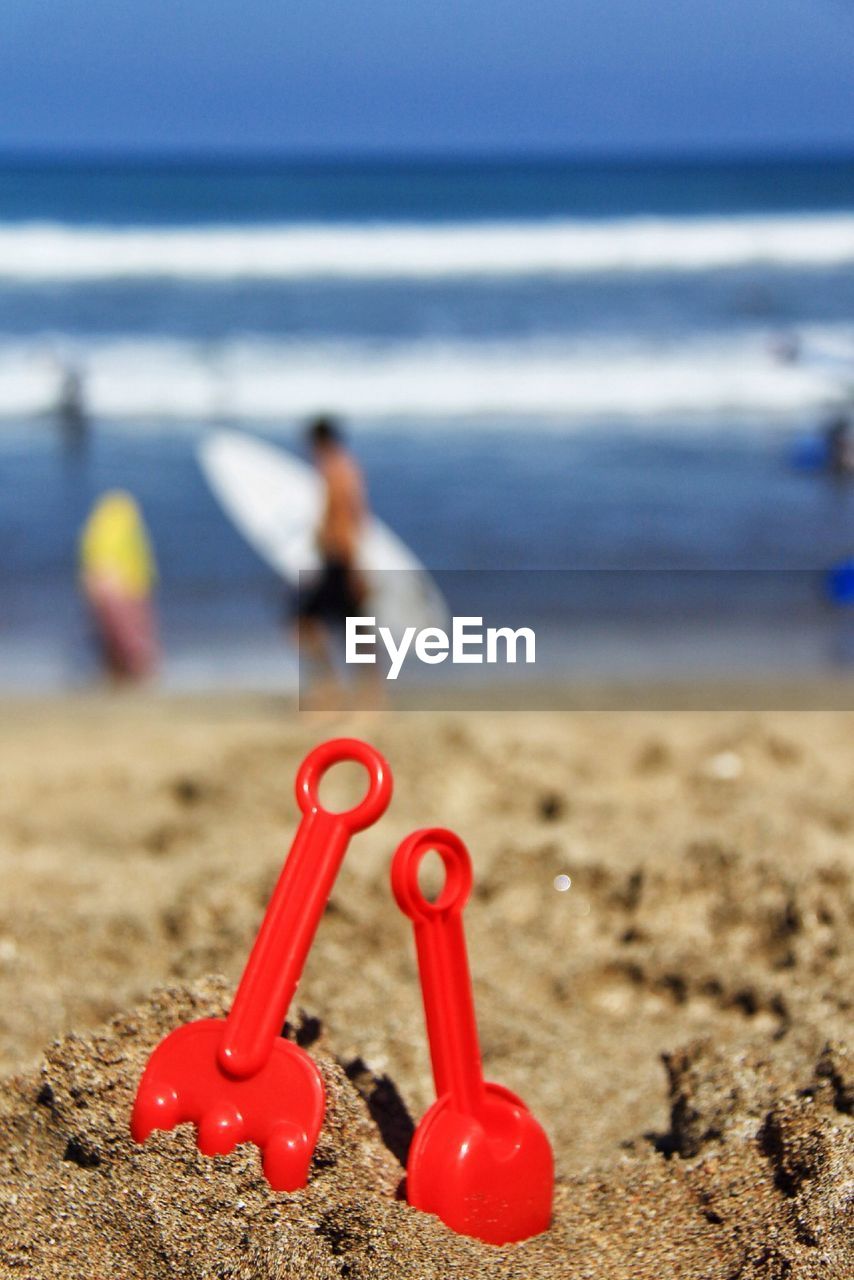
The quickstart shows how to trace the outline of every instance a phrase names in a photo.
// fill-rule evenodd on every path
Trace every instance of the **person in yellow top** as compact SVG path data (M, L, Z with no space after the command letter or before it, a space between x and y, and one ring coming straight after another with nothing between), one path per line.
M153 596L157 570L148 534L137 503L127 491L115 490L104 494L94 505L83 528L80 540L80 569L82 590L90 609L97 633L104 666L109 674L116 679L141 679L153 673L158 663L159 651Z

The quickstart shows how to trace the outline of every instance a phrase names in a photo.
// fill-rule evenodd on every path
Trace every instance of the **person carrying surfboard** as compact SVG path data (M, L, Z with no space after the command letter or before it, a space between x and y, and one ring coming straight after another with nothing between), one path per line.
M324 494L322 513L315 537L322 561L321 573L307 590L301 591L297 606L298 637L302 652L322 666L325 674L330 677L334 672L328 632L343 629L347 617L362 614L367 593L364 579L357 563L359 544L368 514L368 506L363 476L359 465L346 446L338 425L329 418L319 417L308 426L307 439L313 462L323 482Z

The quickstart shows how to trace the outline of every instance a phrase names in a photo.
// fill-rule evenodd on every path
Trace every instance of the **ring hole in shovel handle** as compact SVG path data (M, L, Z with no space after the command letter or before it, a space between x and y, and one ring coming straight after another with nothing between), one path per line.
M304 814L319 812L336 819L352 832L361 831L378 820L388 807L392 792L392 777L388 764L377 750L361 740L349 738L340 738L328 741L313 749L302 763L296 777L296 796L298 805ZM338 812L327 809L320 800L319 789L322 778L332 766L350 761L363 766L368 775L368 788L361 801L351 808Z
M461 911L469 897L473 880L470 855L463 841L451 830L440 828L426 828L413 833L401 843L394 856L391 875L393 893L400 909L413 921L426 921L448 913ZM442 860L445 870L445 883L435 901L428 900L419 884L419 869L423 858L431 851L437 853Z

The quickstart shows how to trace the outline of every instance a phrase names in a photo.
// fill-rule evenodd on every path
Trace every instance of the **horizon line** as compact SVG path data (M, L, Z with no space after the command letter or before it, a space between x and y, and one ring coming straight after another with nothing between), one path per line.
M441 166L446 168L553 165L571 167L637 167L653 165L664 167L734 165L758 166L854 163L854 145L842 146L753 148L716 146L662 150L657 148L567 150L561 149L419 149L351 149L335 151L326 149L220 148L200 146L154 148L103 146L72 148L0 146L0 165L28 167L180 167L184 165L202 167L243 167L318 168L374 167L380 168Z

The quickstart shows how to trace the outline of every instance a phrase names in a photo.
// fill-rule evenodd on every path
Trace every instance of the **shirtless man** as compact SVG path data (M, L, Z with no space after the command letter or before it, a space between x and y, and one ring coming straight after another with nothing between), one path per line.
M361 469L345 446L339 428L328 418L318 418L309 427L307 435L315 466L324 482L325 504L316 538L323 562L319 578L305 591L300 592L297 616L300 651L323 666L326 676L332 675L333 667L329 642L329 630L343 629L346 617L361 614L366 592L356 561L359 540L367 515L367 503Z

